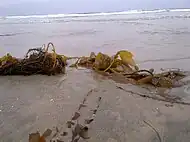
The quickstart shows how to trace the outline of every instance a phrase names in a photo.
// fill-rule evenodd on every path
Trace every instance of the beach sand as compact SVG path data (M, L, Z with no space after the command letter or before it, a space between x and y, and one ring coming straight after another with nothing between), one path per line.
M190 130L189 121L190 117L189 110L189 106L185 106L177 104L170 105L170 103L162 102L157 101L140 97L134 94L124 92L115 86L120 86L128 90L131 90L135 92L147 93L146 89L128 84L129 85L117 83L102 76L87 70L82 70L68 69L66 75L52 76L35 76L21 77L17 76L1 77L0 80L1 84L0 88L1 92L0 109L0 125L1 129L0 136L1 140L5 142L10 142L27 141L29 133L35 132L38 130L42 133L48 128L59 127L63 127L73 114L82 100L89 90L96 88L96 91L91 94L91 102L86 101L89 105L101 96L102 100L101 104L94 121L91 125L89 132L90 137L89 142L140 142L138 141L145 142L155 142L159 141L158 137L154 130L144 122L147 122L153 126L158 132L163 142L188 142L190 138ZM188 101L188 96L186 96L185 101Z

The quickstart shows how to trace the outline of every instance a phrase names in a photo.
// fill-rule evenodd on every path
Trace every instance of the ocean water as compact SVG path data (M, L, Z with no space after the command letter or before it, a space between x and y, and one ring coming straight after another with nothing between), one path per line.
M53 42L56 46L57 52L67 55L74 56L88 55L91 51L98 52L100 51L109 54L113 54L119 50L124 49L129 50L134 53L136 61L140 64L151 63L163 65L167 64L168 67L178 67L190 70L190 68L185 64L189 62L190 44L189 38L190 32L190 9L174 9L170 10L139 11L136 10L123 12L107 13L77 14L40 15L26 16L20 16L0 17L0 53L1 57L5 53L9 52L15 56L22 57L30 47L38 47L49 42Z
M27 50L32 47L38 47L49 42L53 42L55 44L57 51L63 54L74 56L87 55L92 51L97 52L101 51L109 54L113 54L117 51L123 49L129 50L134 53L136 60L143 62L149 60L157 60L160 62L168 60L171 62L170 67L182 67L178 63L181 59L184 62L189 59L190 41L189 42L190 28L190 9L175 9L171 10L140 11L132 11L113 13L104 13L82 14L71 14L24 16L0 17L0 56L8 52L21 58Z
M24 77L18 76L0 77L0 141L5 142L22 142L27 141L28 134L40 130L41 132L48 128L65 123L70 117L82 99L84 94L88 92L91 88L97 88L100 90L95 94L102 96L104 102L101 106L101 110L97 117L96 122L93 126L93 137L92 141L106 142L104 141L138 142L157 141L156 136L150 128L143 125L142 122L145 118L151 121L161 134L165 142L177 142L181 141L188 142L190 138L189 131L189 124L190 117L189 112L189 108L179 105L169 108L163 103L151 100L139 98L116 89L114 81L106 80L103 77L86 70L67 69L67 74L63 75L47 77L48 76L34 76ZM190 71L190 9L173 9L169 10L140 11L136 10L122 12L108 13L72 14L44 15L20 16L14 16L0 17L0 56L9 53L17 57L23 57L29 48L39 47L52 41L56 47L56 52L70 56L78 56L89 55L92 51L96 53L103 52L112 55L121 50L128 50L132 52L137 63L142 69L154 68L156 70L160 70L160 68L179 68L186 71ZM171 90L171 95L177 95L185 98L186 102L190 100L190 83L185 86ZM143 92L148 91L131 85L123 85L128 89L139 92ZM189 81L189 76L185 81Z

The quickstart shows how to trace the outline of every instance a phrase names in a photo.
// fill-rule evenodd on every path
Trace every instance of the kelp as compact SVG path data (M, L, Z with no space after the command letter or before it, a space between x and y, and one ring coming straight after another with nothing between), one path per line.
M179 70L163 71L160 73L156 73L155 74L154 69L145 70L147 69L140 70L135 61L133 58L134 56L131 52L124 50L120 50L122 51L118 51L115 55L111 56L109 56L100 52L99 52L96 56L94 52L91 53L89 57L84 57L78 58L77 62L73 65L71 66L74 67L79 66L89 68L103 75L110 76L110 77L114 75L114 77L118 76L118 78L122 78L134 84L139 85L145 84L150 85L157 87L168 88L172 88L176 86L177 82L186 76L185 73Z
M0 75L31 75L35 74L52 75L63 73L65 72L66 60L64 57L64 56L59 55L55 52L55 48L53 44L51 43L49 43L45 49L45 47L29 49L24 58L22 59L18 59L14 57L13 57L9 54L6 55L1 58L0 59ZM50 52L48 51L50 47L51 46L53 47L52 52Z
M53 43L49 43L46 48L44 44L41 48L29 49L24 59L18 59L8 54L0 58L0 75L29 75L38 74L53 75L58 74L65 73L65 66L67 65L67 61L71 59L77 59L77 61L69 67L84 67L96 71L96 72L104 75L117 77L137 85L148 84L157 87L170 88L175 87L178 81L186 76L182 71L178 70L172 71L173 70L167 71L163 71L159 73L155 73L153 69L145 70L147 69L139 69L134 59L134 55L130 52L126 50L122 50L118 51L115 55L111 56L100 52L96 54L93 52L91 52L90 56L74 57L68 57L64 55L57 54L54 47ZM48 51L51 45L53 47L52 52Z

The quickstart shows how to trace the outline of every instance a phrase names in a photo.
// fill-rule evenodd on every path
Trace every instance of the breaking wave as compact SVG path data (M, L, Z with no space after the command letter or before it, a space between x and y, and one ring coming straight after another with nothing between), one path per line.
M116 15L121 15L136 14L140 14L155 13L172 12L190 12L190 9L160 9L156 10L132 10L120 12L116 12L100 13L89 13L73 14L60 14L44 15L37 15L21 16L14 16L0 17L0 19L16 19L33 18L51 18L68 17L88 17L99 16Z

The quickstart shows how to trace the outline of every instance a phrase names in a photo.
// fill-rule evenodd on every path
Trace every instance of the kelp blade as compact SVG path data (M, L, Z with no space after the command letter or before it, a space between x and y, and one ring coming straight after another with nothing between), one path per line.
M135 62L133 58L134 55L130 52L125 50L122 50L117 53L120 57L122 61L123 64L127 66L129 65L135 68L135 70L138 70L139 69Z
M95 59L94 67L99 70L104 70L108 68L111 63L111 59L108 55L104 54L103 54L99 52Z

